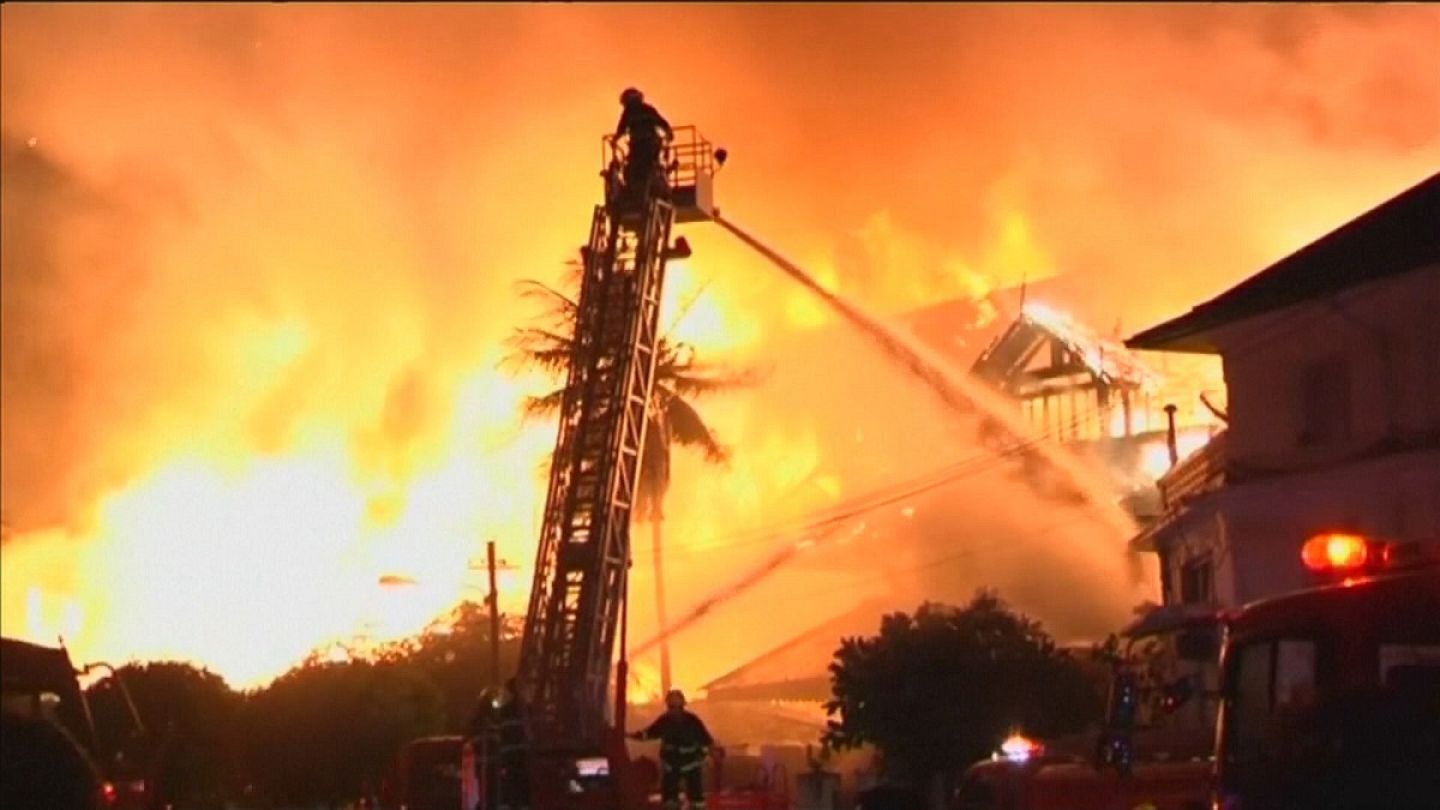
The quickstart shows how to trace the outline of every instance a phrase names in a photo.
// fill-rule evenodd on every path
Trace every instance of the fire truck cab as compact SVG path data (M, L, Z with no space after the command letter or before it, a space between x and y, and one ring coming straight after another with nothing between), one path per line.
M1164 746L1165 757L1153 756L1153 730L1138 730L1136 706L1144 702L1123 666L1112 685L1109 717L1093 752L1061 739L1045 745L1012 737L993 758L969 768L955 797L954 810L1136 810L1301 810L1415 810L1440 807L1440 563L1433 545L1403 544L1332 532L1309 539L1299 555L1316 580L1313 586L1216 616L1225 633L1218 658L1218 700L1204 756L1172 756L1187 746ZM1182 703L1209 696L1210 689L1179 693Z
M2 806L57 806L63 794L73 800L69 806L98 808L102 810L145 810L158 802L154 774L157 759L121 675L104 664L76 669L65 646L49 647L9 638L0 638L0 713L3 717L5 748ZM133 724L125 741L107 740L97 730L89 701L77 677L98 666L108 668L130 711Z
M1327 534L1309 540L1301 557L1323 586L1251 604L1228 619L1221 661L1222 684L1213 788L1216 810L1268 810L1272 808L1440 808L1440 564L1421 555L1421 546L1381 542L1353 535Z
M1216 617L1165 610L1158 621L1146 621L1131 638L1147 640L1149 662L1163 665L1158 672L1140 671L1130 650L1114 672L1106 721L1098 733L1091 732L1040 742L1016 734L1004 741L992 758L969 767L958 785L950 807L957 810L1206 810L1214 734L1212 697L1219 694L1197 665L1208 664L1211 671L1217 658ZM1158 656L1155 647L1167 648Z

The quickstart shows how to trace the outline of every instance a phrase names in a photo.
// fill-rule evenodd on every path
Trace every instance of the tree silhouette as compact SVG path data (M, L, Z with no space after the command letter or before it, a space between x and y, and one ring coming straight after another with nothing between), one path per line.
M707 461L724 465L729 455L692 401L700 396L752 384L756 377L750 372L696 360L694 347L663 337L658 341L653 395L648 412L646 432L637 487L635 518L651 524L657 622L662 634L666 627L663 552L664 501L670 482L672 448L676 445L700 450ZM577 298L537 280L521 281L521 297L540 301L544 307L536 325L517 329L509 342L511 349L506 362L516 367L538 369L562 380L568 369L578 313ZM544 395L527 399L524 405L526 416L547 417L559 413L565 392L563 386ZM667 691L672 687L668 641L660 641L661 688ZM578 287L582 263L570 261L569 286Z
M1102 699L1089 682L1080 662L1058 651L1039 623L1013 612L993 593L980 591L965 608L926 603L913 615L898 613L883 617L878 636L844 639L830 667L833 698L825 707L831 718L822 742L836 750L875 744L892 776L925 786L936 776L948 776L989 754L1010 731L1018 729L1030 735L1048 736L1077 731L1101 717Z
M132 699L146 733L139 735L126 700L113 675L105 677L86 691L104 756L115 758L122 771L149 780L163 801L184 803L212 801L231 785L236 763L234 740L235 723L243 696L232 690L220 676L187 663L166 661L125 665L116 671Z
M106 760L108 774L146 781L158 789L157 806L219 806L225 800L244 799L245 806L288 806L352 800L382 783L406 742L437 734L464 734L491 669L490 620L485 605L465 601L416 636L373 648L345 650L348 660L328 661L327 650L318 650L269 685L244 693L233 691L218 675L190 664L170 661L126 665L117 670L146 729L140 734L113 673L85 691L98 737L97 755ZM518 657L520 625L513 617L501 617L500 677L513 673ZM124 762L113 757L123 751Z
M438 689L443 701L444 714L443 729L451 734L463 732L474 708L478 693L483 688L499 689L502 683L490 683L490 625L488 607L479 603L467 601L457 606L447 617L434 623L418 636L381 647L376 656L377 661L407 665L422 673ZM501 616L500 671L502 682L517 670L521 624L516 618Z
M401 747L408 741L440 732L444 723L444 696L424 673L404 663L360 660L340 663L310 662L292 670L246 701L241 730L247 775L265 800L289 803L314 804L358 797L366 787L379 785Z

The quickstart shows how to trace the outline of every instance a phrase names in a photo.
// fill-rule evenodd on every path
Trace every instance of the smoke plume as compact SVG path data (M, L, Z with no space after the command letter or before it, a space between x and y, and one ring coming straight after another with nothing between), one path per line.
M719 178L720 207L783 246L833 288L889 313L1054 275L1083 281L1064 305L1099 326L1137 330L1203 299L1434 171L1440 152L1440 13L1428 7L1134 6L238 6L6 4L0 11L3 202L0 488L5 525L4 632L42 636L65 624L83 656L174 655L205 659L243 684L267 676L371 614L403 614L365 589L391 565L427 582L452 577L385 632L401 632L463 595L463 565L493 536L507 559L529 565L550 428L519 425L515 405L547 382L496 372L504 335L525 317L512 290L517 278L557 279L583 236L598 192L598 136L614 122L618 90L636 84L675 123L696 123L734 156ZM944 462L922 440L921 420L941 417L858 342L849 356L798 354L787 369L772 348L831 317L723 234L691 227L696 256L673 276L667 309L704 288L673 333L712 357L773 367L777 382L702 407L737 453L734 468L715 472L679 455L669 525L678 612L709 585L707 571L740 569L776 549L764 543L702 553L731 528L767 524ZM759 635L715 630L705 642L677 640L677 670L689 682L841 608L834 571L777 579L774 588L820 595ZM802 409L845 400L858 422L898 407L893 442L853 448L854 423L823 428ZM1075 633L1098 631L1132 603L1129 592L1045 610ZM951 498L953 517L1022 534L1044 528L1028 516ZM974 576L1040 594L1020 551L1013 567L977 553ZM972 501L1001 504L1015 488L992 480ZM245 657L217 638L271 636ZM165 630L203 605L210 624ZM635 609L633 635L647 636L647 609ZM1081 547L1084 535L1045 541Z

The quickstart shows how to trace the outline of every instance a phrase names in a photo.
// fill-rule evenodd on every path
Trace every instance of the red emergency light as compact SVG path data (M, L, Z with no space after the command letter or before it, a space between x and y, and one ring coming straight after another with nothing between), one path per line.
M1346 582L1352 582L1355 576L1403 572L1417 568L1440 565L1440 539L1425 542L1375 538L1353 533L1327 532L1313 536L1301 547L1301 561L1309 571L1325 580L1340 577Z
M1014 733L1001 743L1000 749L994 756L996 760L1003 758L1012 762L1024 762L1043 753L1045 747L1037 742L1029 739L1018 733Z
M1365 567L1371 556L1370 542L1362 536L1342 533L1323 533L1310 538L1301 549L1301 560L1307 568L1315 573L1346 572L1356 571Z

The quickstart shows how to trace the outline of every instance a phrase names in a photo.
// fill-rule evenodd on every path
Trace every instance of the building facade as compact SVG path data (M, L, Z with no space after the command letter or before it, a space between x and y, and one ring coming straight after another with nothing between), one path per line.
M1134 548L1159 555L1165 603L1231 607L1308 584L1298 551L1306 538L1322 531L1352 531L1404 542L1440 543L1440 177L1439 173L1305 247L1189 313L1132 337L1126 344L1134 349L1219 354L1228 391L1227 428L1201 449L1183 460L1159 481L1164 516L1135 538Z

